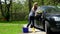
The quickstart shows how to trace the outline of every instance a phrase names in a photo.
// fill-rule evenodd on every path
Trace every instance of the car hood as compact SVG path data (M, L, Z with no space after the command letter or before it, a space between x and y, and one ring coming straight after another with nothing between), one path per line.
M53 19L56 21L60 21L60 14L51 14L45 17L48 19L48 20Z

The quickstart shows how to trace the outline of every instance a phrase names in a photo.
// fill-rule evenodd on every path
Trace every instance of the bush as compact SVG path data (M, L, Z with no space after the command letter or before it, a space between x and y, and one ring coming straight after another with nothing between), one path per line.
M26 15L25 18L25 20L28 20L28 15Z
M27 20L28 18L28 12L21 12L17 13L12 13L12 14L11 18L12 16L11 20L18 20L22 21L23 20Z

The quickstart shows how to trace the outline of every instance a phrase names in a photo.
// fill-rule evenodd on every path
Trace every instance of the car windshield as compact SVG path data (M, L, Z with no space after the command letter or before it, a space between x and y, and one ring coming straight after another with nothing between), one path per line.
M60 8L50 8L46 10L47 13L52 14L60 14Z

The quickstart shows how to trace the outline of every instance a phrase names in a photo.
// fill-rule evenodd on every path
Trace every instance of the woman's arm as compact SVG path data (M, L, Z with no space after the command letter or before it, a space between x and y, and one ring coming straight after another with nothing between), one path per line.
M37 16L37 12L35 12L35 16Z

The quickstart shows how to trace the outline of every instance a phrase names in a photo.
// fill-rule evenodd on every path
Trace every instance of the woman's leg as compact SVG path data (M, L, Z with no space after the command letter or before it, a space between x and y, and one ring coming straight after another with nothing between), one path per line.
M27 26L28 28L31 23L31 18L30 16L28 20L29 22Z
M34 17L30 17L32 18L31 21L31 27L34 27Z
M32 16L29 17L29 22L27 26L28 28L30 24L32 25L30 26L31 28L34 27L34 17Z

